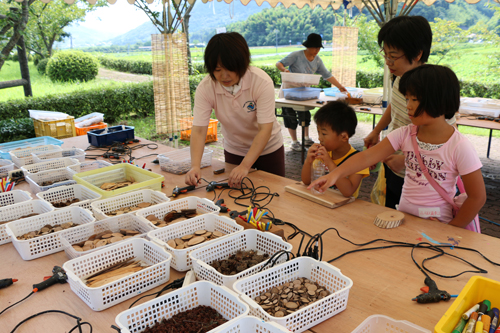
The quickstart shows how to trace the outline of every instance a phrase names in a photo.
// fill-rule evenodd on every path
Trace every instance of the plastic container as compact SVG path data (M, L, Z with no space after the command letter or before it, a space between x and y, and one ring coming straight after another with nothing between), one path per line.
M69 258L72 259L112 246L118 243L113 243L100 247L86 251L78 252L71 245L88 240L90 236L109 230L113 232L120 232L120 229L139 231L141 233L134 237L145 238L148 231L154 230L152 224L145 223L133 215L125 214L118 216L112 217L104 220L86 224L65 230L61 235L60 238L63 248Z
M34 152L60 151L63 149L59 146L53 145L42 145L38 146L14 150L9 152L11 160L13 161L15 165L19 168L25 165L31 164L35 163L34 162L32 154Z
M189 255L192 251L201 247L207 246L234 233L241 232L244 228L231 219L227 217L211 214L205 214L181 222L172 224L162 228L151 231L148 234L149 239L162 246L173 256L172 260L171 267L180 272L189 270L192 266L192 261ZM179 238L183 236L191 234L201 229L213 232L219 231L226 235L216 239L183 249L172 249L167 243L168 240Z
M12 190L12 191L0 193L0 207L4 207L10 205L16 204L22 202L28 201L33 199L30 193L26 191L20 190Z
M257 230L248 229L241 232L216 240L210 245L206 245L191 252L190 257L193 264L193 268L198 280L206 280L211 281L219 285L223 285L231 289L235 281L254 274L260 270L267 260L251 267L235 275L225 275L220 273L214 268L209 265L216 260L227 259L230 255L234 254L239 250L243 251L256 250L260 252L267 253L270 257L277 252L282 250L291 251L292 245L282 240L282 238L268 232L264 232ZM285 262L287 256L282 256L278 259L277 263ZM271 266L269 264L266 268Z
M303 101L307 100L318 99L322 90L321 88L299 87L300 88L295 88L283 89L284 97L285 99L290 100Z
M341 92L340 91L337 87L332 87L330 88L323 88L323 91L325 96L336 97L336 94ZM363 89L351 87L345 87L348 92L352 95L364 94L363 93Z
M77 159L69 158L59 158L55 159L50 159L52 160L22 166L21 169L26 177L42 171L62 169L66 170L66 167L73 165L79 168L80 163Z
M189 118L185 118L180 120L180 128L185 130L181 130L181 140L183 140L190 141L192 124L193 122L193 117ZM208 143L217 141L217 130L218 120L214 119L210 119L209 122L205 143Z
M93 130L104 129L108 127L107 123L99 122L99 123L85 127L80 127L76 126L75 128L76 132L76 136L81 136L87 134L88 132Z
M190 147L182 149L163 154L157 156L162 171L163 171L175 174L185 174L190 170L191 166L191 162ZM213 151L205 148L202 156L201 163L201 168L211 166L212 162L212 157Z
M0 159L0 178L3 178L7 177L9 172L13 170L14 170L14 166L13 162L9 159Z
M17 204L1 207L0 208L0 223L5 223L0 225L0 245L5 244L11 242L10 236L6 233L5 222L8 221L18 220L21 217L29 215L34 213L41 214L53 211L54 207L50 203L40 200L29 200Z
M49 189L60 186L71 185L76 184L76 181L72 179L73 175L66 169L59 169L55 170L48 170L29 175L25 177L26 180L30 186L31 191L35 194L39 192L46 191ZM52 184L43 186L44 182L53 182Z
M102 220L112 217L105 214L115 211L123 207L135 206L143 202L147 202L155 205L161 203L170 201L170 199L163 193L159 191L154 191L150 189L141 190L125 193L125 194L106 199L94 201L91 205L93 213L97 220ZM136 211L124 215L132 214L135 215Z
M92 145L98 147L110 146L115 142L124 142L135 139L134 131L134 127L132 126L119 125L103 129L93 130L87 133L88 138L88 142Z
M84 150L77 148L67 148L60 151L38 152L32 153L34 163L38 163L51 160L53 159L69 157L70 158L76 159L80 162L84 162L86 154Z
M474 305L481 302L486 299L490 301L492 307L500 308L500 282L480 276L472 276L469 280L458 296L454 301L446 312L442 317L434 328L434 333L446 333L451 332L460 319L461 315Z
M73 175L73 179L78 183L84 185L100 195L104 198L108 198L114 196L142 189L150 189L158 191L161 191L163 180L164 182L164 177L155 173L127 163L121 163L115 165L75 174ZM134 180L137 183L110 191L103 190L99 187L105 183L128 181Z
M314 74L290 73L291 72L289 72L281 72L281 76L282 82L286 82L291 83L298 86L315 85L319 84L321 76L322 75Z
M36 119L33 119L35 133L37 137L46 136L50 136L56 138L63 138L74 137L76 134L74 121L74 117L68 115L67 118L58 120L48 121L44 121Z
M101 199L101 195L100 195L80 184L73 185L65 186L60 186L35 194L39 199L44 200L50 203L54 203L65 202L69 200L77 198L77 199L81 200L68 206L71 207L79 207L91 210L91 202ZM57 210L67 208L66 207L62 208L54 208Z
M324 175L326 170L325 169L325 165L322 159L315 159L313 163L312 162L311 175L311 182L312 182L318 179ZM311 188L311 193L315 195L321 195L325 193L323 192L319 192L315 187Z
M204 281L200 281L170 292L166 294L122 312L116 317L115 322L120 329L122 333L139 333L159 322L164 319L168 319L181 312L183 312L202 305L208 306L214 309L226 319L229 320L246 316L248 312L248 306L241 301L236 294L225 287L216 285L212 283ZM220 330L223 326L222 325L208 332L221 332Z
M73 174L94 170L105 167L114 165L110 163L103 160L96 160L94 161L90 161L82 162L80 165L79 170L78 172L78 167L70 166L66 168Z
M299 333L322 322L346 309L350 289L353 284L352 280L342 274L339 269L325 262L321 262L308 257L300 257L268 269L264 271L237 281L234 283L234 290L238 292L242 300L250 306L250 314L267 321L273 321L285 327L291 331ZM254 301L255 297L268 290L301 277L303 277L316 282L320 285L325 287L331 294L303 308L283 317L273 317L263 310L261 306Z
M410 322L403 320L395 320L389 317L382 315L372 315L366 319L355 329L350 333L430 333L430 331L416 325Z
M279 325L275 323L271 322L265 322L255 317L251 316L243 316L233 320L219 327L221 328L214 331L220 333L290 333L290 331Z
M43 136L45 137L40 137L29 139L21 140L5 143L0 144L0 158L5 159L11 159L9 152L12 150L28 148L32 148L37 146L48 145L52 145L61 146L63 143L63 141L53 138L49 136Z
M85 127L91 126L99 123L104 122L104 113L94 112L75 119L75 125L78 129L79 126L80 128Z
M16 237L30 232L39 230L46 225L56 225L71 222L77 225L94 222L95 220L90 211L79 207L69 207L64 209L59 210L10 222L6 224L6 232L12 239L13 244L23 260L31 260L64 250L60 241L60 236L63 230L52 233L27 240L20 240Z
M186 197L167 202L162 203L146 208L137 211L136 215L143 220L148 221L146 217L150 215L155 215L159 219L163 220L164 216L168 213L174 210L180 211L184 209L196 209L197 214L214 214L219 215L220 207L216 206L213 202L207 199L192 196L190 197Z
M170 276L170 264L171 256L159 246L142 238L133 238L71 260L64 263L63 268L68 276L68 282L73 292L94 311L101 311L145 292L167 282ZM112 265L130 258L135 258L144 262L150 266L142 270L99 287L88 287L81 279L96 273Z
M459 109L459 113L464 114L471 114L487 116L497 118L500 116L500 101L495 99L479 98L461 98L460 108Z

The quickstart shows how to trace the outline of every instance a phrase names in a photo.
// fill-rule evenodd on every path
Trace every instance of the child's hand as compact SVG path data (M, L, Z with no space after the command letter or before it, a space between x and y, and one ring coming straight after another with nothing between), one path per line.
M327 150L324 146L319 146L318 150L317 148L316 158L323 160L324 163L328 168L330 172L333 168L332 167L333 161L330 157Z
M316 143L314 143L308 150L306 160L305 162L310 164L313 163L316 158L316 156L318 149L320 146L320 144Z
M327 189L335 184L338 178L335 174L335 172L332 172L327 175L321 177L311 183L306 189L310 189L314 188L320 192L321 193L325 192Z

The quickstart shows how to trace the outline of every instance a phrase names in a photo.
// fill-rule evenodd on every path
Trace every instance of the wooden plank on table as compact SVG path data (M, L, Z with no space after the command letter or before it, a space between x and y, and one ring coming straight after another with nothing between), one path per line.
M332 209L339 207L354 201L354 197L347 198L343 196L333 189L329 189L322 194L318 195L312 194L310 190L308 190L306 185L302 183L295 183L297 184L289 185L285 186L285 190L290 193Z

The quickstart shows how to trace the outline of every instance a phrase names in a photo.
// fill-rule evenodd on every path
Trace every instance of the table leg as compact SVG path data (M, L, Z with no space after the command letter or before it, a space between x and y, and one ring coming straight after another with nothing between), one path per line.
M375 128L375 124L376 116L377 115L373 114L373 120L372 129L374 129Z
M488 146L487 151L487 158L489 158L491 143L492 137L492 133L493 129L490 129L489 136Z
M305 134L304 130L305 126L305 121L304 119L301 123L302 131L301 138L302 136L302 141L301 146L302 150L301 155L301 160L302 166L304 163L304 159L305 143L304 145L305 138Z

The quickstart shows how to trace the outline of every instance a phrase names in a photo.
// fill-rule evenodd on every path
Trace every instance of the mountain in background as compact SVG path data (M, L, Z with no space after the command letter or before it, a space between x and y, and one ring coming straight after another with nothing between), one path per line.
M76 26L71 26L65 29L67 33L71 34L71 38L66 38L61 42L56 42L55 47L63 49L70 48L72 42L73 48L82 48L92 46L105 45L108 40L115 37L118 34L105 31L95 30L84 27L78 25Z

